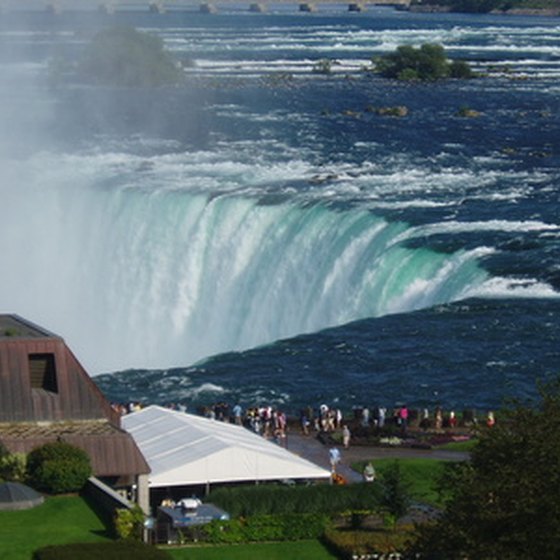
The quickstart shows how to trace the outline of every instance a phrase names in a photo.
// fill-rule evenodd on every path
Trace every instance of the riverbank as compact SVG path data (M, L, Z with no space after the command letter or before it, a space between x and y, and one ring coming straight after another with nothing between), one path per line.
M507 10L492 10L488 13L495 15L514 16L530 16L553 17L560 17L560 8L511 8ZM413 4L407 10L414 13L471 13L469 12L462 12L453 9L453 6L436 4Z

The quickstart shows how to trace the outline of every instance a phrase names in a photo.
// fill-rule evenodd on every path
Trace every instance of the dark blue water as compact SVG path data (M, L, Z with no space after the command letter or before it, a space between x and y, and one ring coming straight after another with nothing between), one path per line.
M460 410L473 407L479 410L493 409L515 398L522 399L536 397L535 379L546 380L557 375L560 352L559 302L536 302L532 300L468 300L463 302L411 313L364 320L310 335L305 335L246 352L223 354L194 367L154 371L140 370L97 376L96 380L103 390L118 401L137 401L165 404L182 402L192 407L211 404L216 401L239 402L246 406L270 402L295 414L300 408L324 402L339 406L348 411L355 407L407 403L420 407L444 406Z
M0 282L0 304L63 335L112 401L184 402L191 408L219 400L276 404L292 411L324 401L347 408L368 404L496 408L507 398L535 396L536 381L558 373L560 330L560 87L560 52L557 39L560 19L410 14L381 8L356 17L335 6L316 14L298 14L293 6L277 6L268 15L246 14L239 5L214 17L180 11L163 15L120 13L111 18L69 13L50 19L41 14L12 14L1 22L2 110L1 164L0 250L6 264ZM191 62L181 86L152 90L97 88L70 81L52 83L52 59L77 60L94 31L117 21L159 35L176 58ZM468 60L481 77L422 84L387 81L371 73L371 59L402 44L442 43L450 57ZM380 117L378 107L406 106L406 117ZM332 60L332 75L313 72L320 59ZM479 112L476 118L458 116L465 106Z

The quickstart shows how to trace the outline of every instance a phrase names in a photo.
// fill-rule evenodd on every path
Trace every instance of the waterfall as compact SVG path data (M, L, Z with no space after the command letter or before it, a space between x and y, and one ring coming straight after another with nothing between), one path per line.
M0 215L0 252L3 262L0 290L0 305L4 312L16 312L62 335L91 373L130 368L153 368L186 365L216 353L247 348L363 318L416 309L462 298L471 287L482 284L487 275L477 264L481 249L445 254L422 248L407 248L405 241L412 229L405 223L387 221L365 209L348 208L341 210L322 203L304 204L296 197L277 204L262 204L257 197L224 192L220 194L185 189L145 186L142 172L123 168L117 184L114 179L119 158L111 160L111 170L78 158L52 164L46 155L11 169L6 163Z

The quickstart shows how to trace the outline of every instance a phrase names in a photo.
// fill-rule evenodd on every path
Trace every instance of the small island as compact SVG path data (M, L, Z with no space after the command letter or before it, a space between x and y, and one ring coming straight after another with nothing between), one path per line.
M474 74L466 61L460 60L449 61L442 45L425 43L418 48L408 45L400 46L393 52L373 59L374 71L384 77L394 79L406 81L434 81L447 78L472 78Z

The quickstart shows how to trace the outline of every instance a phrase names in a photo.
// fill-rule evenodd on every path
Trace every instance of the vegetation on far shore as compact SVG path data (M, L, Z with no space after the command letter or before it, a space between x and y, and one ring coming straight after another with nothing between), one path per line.
M468 13L511 12L509 11L540 11L545 10L558 11L560 7L557 0L413 0L411 6L419 6L425 9L446 9L453 12Z

